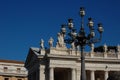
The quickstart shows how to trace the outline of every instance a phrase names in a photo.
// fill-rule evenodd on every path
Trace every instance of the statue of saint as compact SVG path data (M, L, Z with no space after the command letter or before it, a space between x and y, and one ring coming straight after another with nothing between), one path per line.
M44 41L45 40L41 39L40 44L41 49L44 49Z
M54 39L51 37L48 42L50 47L54 47L53 46Z
M57 34L58 38L58 43L59 47L64 47L64 43L65 45L64 40L64 36L61 34L59 33Z
M107 46L108 45L104 44L104 51L106 54L107 50Z
M74 51L75 47L75 43L73 41L71 44L71 47Z
M118 43L117 50L119 53L120 51L120 45Z
M91 52L94 52L94 44L92 42L91 47Z

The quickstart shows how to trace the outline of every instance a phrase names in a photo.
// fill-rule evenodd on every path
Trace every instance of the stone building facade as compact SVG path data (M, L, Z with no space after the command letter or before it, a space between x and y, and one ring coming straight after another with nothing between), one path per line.
M41 45L42 44L40 48L36 48L32 47L30 49L27 57L25 62L25 66L28 70L28 80L80 80L80 74L81 76L80 69L81 71L80 59L80 53L79 48L77 49L76 50L74 46L70 47L72 48L67 48L63 43L61 44L57 42L56 48L52 46L53 42L54 41L49 42L50 48L47 49L43 47L44 44L42 39ZM119 45L114 48L112 47L108 49L107 45L102 46L102 48L94 48L94 43L91 47L91 51L89 52L84 52L85 56L85 67L87 76L87 80L107 80L109 74L110 74L115 71L120 71L120 58ZM51 40L53 40L52 37ZM102 50L103 48L103 52Z
M24 62L11 60L0 60L0 80L27 80L27 71L25 67L24 66Z

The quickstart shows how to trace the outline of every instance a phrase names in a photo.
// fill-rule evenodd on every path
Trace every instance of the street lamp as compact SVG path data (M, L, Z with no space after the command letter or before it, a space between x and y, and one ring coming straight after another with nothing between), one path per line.
M72 44L70 43L74 43L75 47L80 46L81 56L81 80L86 80L86 76L85 65L85 59L84 48L86 45L90 45L94 43L100 42L102 37L103 28L101 23L98 24L98 31L100 35L100 36L99 38L95 38L94 25L93 19L91 18L92 17L88 18L88 24L87 24L89 28L89 34L86 34L85 30L84 29L84 20L85 12L84 7L81 7L80 10L79 14L80 12L81 22L81 26L79 31L77 34L75 27L74 29L73 19L68 19L68 23L69 24L65 25L66 24L62 25L61 29L61 33L64 35L66 35L67 32L65 31L67 31L66 27L66 25L69 31L67 35L68 35L67 39L65 39L65 43Z

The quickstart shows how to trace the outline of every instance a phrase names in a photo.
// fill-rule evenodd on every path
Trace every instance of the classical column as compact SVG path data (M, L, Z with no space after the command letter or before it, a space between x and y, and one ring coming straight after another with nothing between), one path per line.
M44 65L40 65L39 70L38 68L39 72L39 75L38 73L39 80L45 80L45 74L46 76L45 67Z
M50 77L50 80L54 80L54 68L52 67L50 67L50 75L49 73Z
M107 80L108 76L108 71L105 71L105 80Z
M76 77L77 79L75 80L80 80L80 74L81 76L80 72L81 72L79 68L77 68L76 71Z
M95 71L93 70L91 70L91 75L90 73L91 77L91 80L95 80Z
M76 72L74 67L72 70L72 80L76 80Z

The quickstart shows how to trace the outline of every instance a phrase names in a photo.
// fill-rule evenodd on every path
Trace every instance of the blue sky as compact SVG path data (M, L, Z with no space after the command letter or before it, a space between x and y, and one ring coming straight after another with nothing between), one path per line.
M119 0L0 0L0 48L0 59L5 59L20 60L24 61L25 60L28 53L29 48L32 47L39 47L39 42L42 37L45 41L45 46L47 46L48 39L52 36L55 40L56 42L57 38L57 32L59 32L60 26L61 24L66 23L68 18L72 18L74 19L74 23L76 28L79 29L80 25L80 20L81 20L78 13L81 6L84 6L86 11L85 22L85 27L87 30L87 25L86 27L88 17L93 17L95 25L95 28L97 28L97 24L98 22L102 22L104 27L104 30L102 42L96 45L102 45L105 43L108 45L115 45L120 44L120 39L119 35L120 31L120 5L119 6L120 2Z

